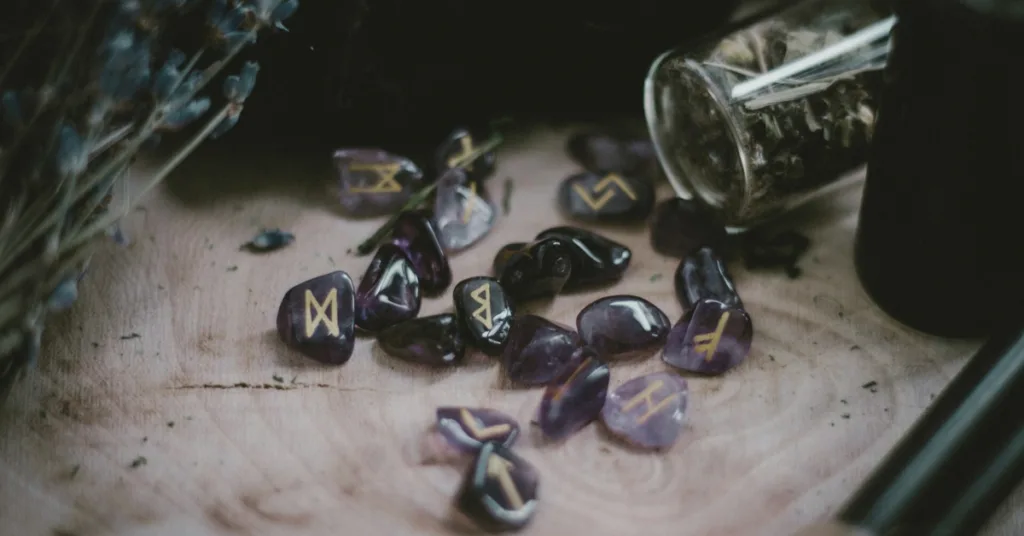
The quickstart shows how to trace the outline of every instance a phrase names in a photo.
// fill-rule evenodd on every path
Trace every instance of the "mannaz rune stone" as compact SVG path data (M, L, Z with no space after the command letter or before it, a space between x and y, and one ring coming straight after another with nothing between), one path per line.
M343 364L351 357L354 346L354 296L352 280L344 271L336 271L309 280L297 285L286 292L279 307L277 317L277 330L280 338L285 344L318 361L330 364Z
M642 448L658 449L668 447L675 443L681 432L687 405L688 387L685 379L676 374L667 372L659 372L632 379L623 384L609 394L601 414L602 421L612 433L629 443Z
M645 299L629 295L614 295L599 299L586 306L579 314L576 321L579 334L584 344L591 347L604 359L626 358L635 357L656 349L664 344L671 328L671 321L659 308Z
M343 210L349 215L359 217L367 217L391 214L399 210L417 188L422 180L422 171L410 160L378 149L356 148L335 150L333 158L340 182L340 200Z
M673 327L664 350L663 359L667 364L688 371L706 374L720 374L736 366L745 359L751 347L753 328L749 315L743 309L733 308L713 300L703 300L685 314L681 320Z
M375 332L417 316L421 303L419 278L402 250L393 244L387 243L381 245L369 265L360 283L356 294L355 323L357 327L370 332Z
M564 373L557 381L546 388L537 413L537 423L545 437L552 440L561 440L571 435L598 417L605 403L610 377L609 367L602 362L591 348L583 347L578 350L572 360L579 364Z
M579 336L570 328L547 320L538 316L526 314L514 317L508 339L501 358L504 370L508 378L514 383L527 386L537 386L546 385L558 378L567 368L573 365L572 359L580 344Z

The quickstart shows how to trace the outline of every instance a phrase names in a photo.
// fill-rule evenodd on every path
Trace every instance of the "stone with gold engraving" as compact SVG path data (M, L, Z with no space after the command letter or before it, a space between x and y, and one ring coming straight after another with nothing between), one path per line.
M677 374L670 372L659 372L631 379L609 393L601 414L602 423L616 436L637 447L653 449L667 448L678 440L683 427L688 398L688 386L686 380Z
M496 254L492 265L492 269L495 276L500 276L510 258L524 249L531 244L524 242L516 242L503 245Z
M401 249L394 244L386 243L379 247L358 286L356 293L355 324L358 328L370 332L377 332L385 328L416 317L420 311L421 301L419 277Z
M572 368L580 342L578 334L568 327L531 314L522 314L513 318L509 335L501 358L504 371L510 381L520 386L539 386L546 385L557 379L568 368Z
M582 309L576 318L577 329L584 344L589 345L604 359L626 359L651 353L665 344L671 327L671 321L662 310L647 300L633 295L614 295L598 299Z
M456 509L482 529L495 532L522 528L531 520L537 507L539 480L539 474L533 466L506 447L496 442L488 442L483 445L466 474L455 500Z
M410 261L419 278L423 292L430 295L435 295L447 289L453 279L447 255L441 243L436 229L429 214L421 210L415 211L406 211L399 215L392 232L391 243L399 247Z
M674 281L676 294L683 308L688 310L703 299L711 299L724 303L730 307L743 308L742 300L738 294L729 272L724 261L712 248L705 246L687 256L681 261L674 274Z
M329 364L342 364L348 361L352 354L354 345L354 293L351 278L344 271L336 271L309 280L297 285L286 292L279 307L277 317L277 328L279 336L284 343L311 358Z
M455 310L463 332L472 344L488 355L495 356L500 355L508 338L514 313L514 306L496 279L480 276L464 280L457 284L452 292Z
M484 184L469 180L467 173L461 169L451 169L438 179L434 209L434 221L438 229L440 241L447 252L454 253L468 248L486 236L495 225L498 212L486 195Z
M749 315L743 309L732 307L717 301L706 299L697 303L695 307L688 311L670 332L663 354L663 360L668 364L683 370L706 374L720 374L740 364L746 357L750 350L753 334L753 326Z
M631 250L624 245L588 230L570 226L559 226L547 229L538 234L536 238L541 239L552 237L561 238L569 243L572 254L572 272L565 286L565 290L572 290L619 281L629 267L632 256Z
M515 419L499 411L485 408L453 407L441 407L436 410L436 422L425 437L422 446L422 461L429 463L437 462L454 461L465 455L477 452L487 442L492 441L509 448L519 436L520 428Z
M438 148L436 156L436 170L439 177L450 169L457 167L467 157L476 150L478 145L487 141L488 136L481 132L475 132L461 126L453 131ZM496 154L493 150L480 156L474 160L461 166L467 173L470 179L474 181L482 181L493 174L496 164Z
M439 367L456 365L462 361L465 353L465 344L458 327L457 320L454 314L440 314L412 319L389 327L379 333L377 339L380 348L387 354L412 363Z
M517 303L535 299L554 297L560 292L570 278L572 267L572 252L569 244L565 239L552 237L536 241L510 256L499 277L500 283L510 297Z
M628 174L653 181L659 167L655 150L649 137L613 130L592 130L576 133L570 136L566 145L569 156L587 170L598 173L605 172L616 172Z
M561 377L545 389L536 417L536 422L545 437L552 440L560 440L568 437L599 417L606 400L610 377L610 370L593 349L585 346L578 349L571 360L577 365L565 371Z
M349 215L359 217L370 217L391 214L400 209L422 182L423 173L411 160L379 149L367 148L348 148L335 151L333 157L334 164L340 180L340 200L343 210Z
M655 194L652 182L634 178L614 172L601 174L590 172L584 172L568 177L561 183L558 194L559 205L566 214L577 219L591 221L630 222L643 221L650 213L654 204Z

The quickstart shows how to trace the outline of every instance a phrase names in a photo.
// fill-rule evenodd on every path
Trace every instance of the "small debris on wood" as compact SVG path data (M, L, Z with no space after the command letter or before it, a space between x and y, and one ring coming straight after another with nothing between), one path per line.
M238 270L238 266L237 265L234 265L227 267L226 271L229 272L234 272Z
M81 465L80 464L76 464L71 470L69 476L70 479L74 479L77 475L81 469Z
M175 422L173 421L168 421L167 423L167 427L169 428L173 428L175 426Z
M142 443L147 443L148 441L148 436L144 436L142 439Z
M100 346L98 342L92 342L91 344L93 348L98 348Z
M850 348L851 351L855 351L860 349L859 345L852 345Z
M146 465L149 461L143 456L139 456L133 460L130 465L130 469L135 469L142 466Z
M122 340L128 340L141 338L141 335L135 332L133 332L128 335L124 335L119 338Z
M503 214L507 216L510 212L511 208L511 200L514 190L514 180L510 177L505 179L502 200L501 204L503 210Z
M337 265L336 264L336 263L332 256L328 256L327 259L330 263L332 267Z
M846 399L842 399L839 401L843 404L848 404L848 401Z
M844 419L850 419L850 414L846 413L845 413L840 416Z
M863 389L867 389L871 391L872 393L876 393L878 384L877 382L872 380L866 383L861 386Z
M774 356L770 354L768 356L771 361L775 362L776 360Z
M662 279L663 275L660 273L655 273L657 274L653 274L650 278L650 282L655 282L661 279Z
M275 382L282 383L284 382L284 378L276 374L275 373L272 377L272 378Z
M295 236L288 232L277 229L263 229L250 241L240 246L240 249L247 249L252 252L267 252L279 249L288 245L295 240Z

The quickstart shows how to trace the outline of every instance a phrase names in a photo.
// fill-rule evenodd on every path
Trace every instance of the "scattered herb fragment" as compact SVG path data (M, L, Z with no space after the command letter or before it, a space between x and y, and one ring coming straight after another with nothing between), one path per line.
M69 475L70 479L74 479L77 475L81 469L81 465L80 464L76 464L71 470Z
M141 335L135 332L133 332L128 335L124 335L119 338L122 340L128 340L141 338Z
M284 378L276 374L275 373L272 377L272 378L275 382L282 383L284 382Z
M130 465L130 468L135 469L142 466L147 464L149 460L143 456L139 456L133 460Z
M234 272L238 270L238 266L237 265L234 265L227 267L226 271L229 272Z
M168 421L167 423L167 427L169 428L173 428L175 426L175 422L173 421Z
M252 252L267 252L277 250L290 244L295 240L295 236L288 232L277 229L263 229L251 240L239 247L242 249L247 249Z
M655 273L657 274L653 274L650 278L650 282L655 282L661 279L662 279L663 275L660 273Z
M511 206L511 200L514 189L514 183L511 177L505 179L502 201L503 214L507 216L510 212Z
M850 418L850 414L846 413L845 413L840 416L844 419L848 419Z

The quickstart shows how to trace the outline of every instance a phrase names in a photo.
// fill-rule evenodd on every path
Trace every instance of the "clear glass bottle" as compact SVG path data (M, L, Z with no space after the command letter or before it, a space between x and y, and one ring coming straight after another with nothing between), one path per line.
M888 10L861 0L805 0L722 38L668 51L653 62L645 84L645 111L650 134L666 174L680 196L697 199L714 208L732 231L747 229L861 176L847 173L865 163L875 121L874 95L880 90L881 72L888 58L890 30L894 22Z

